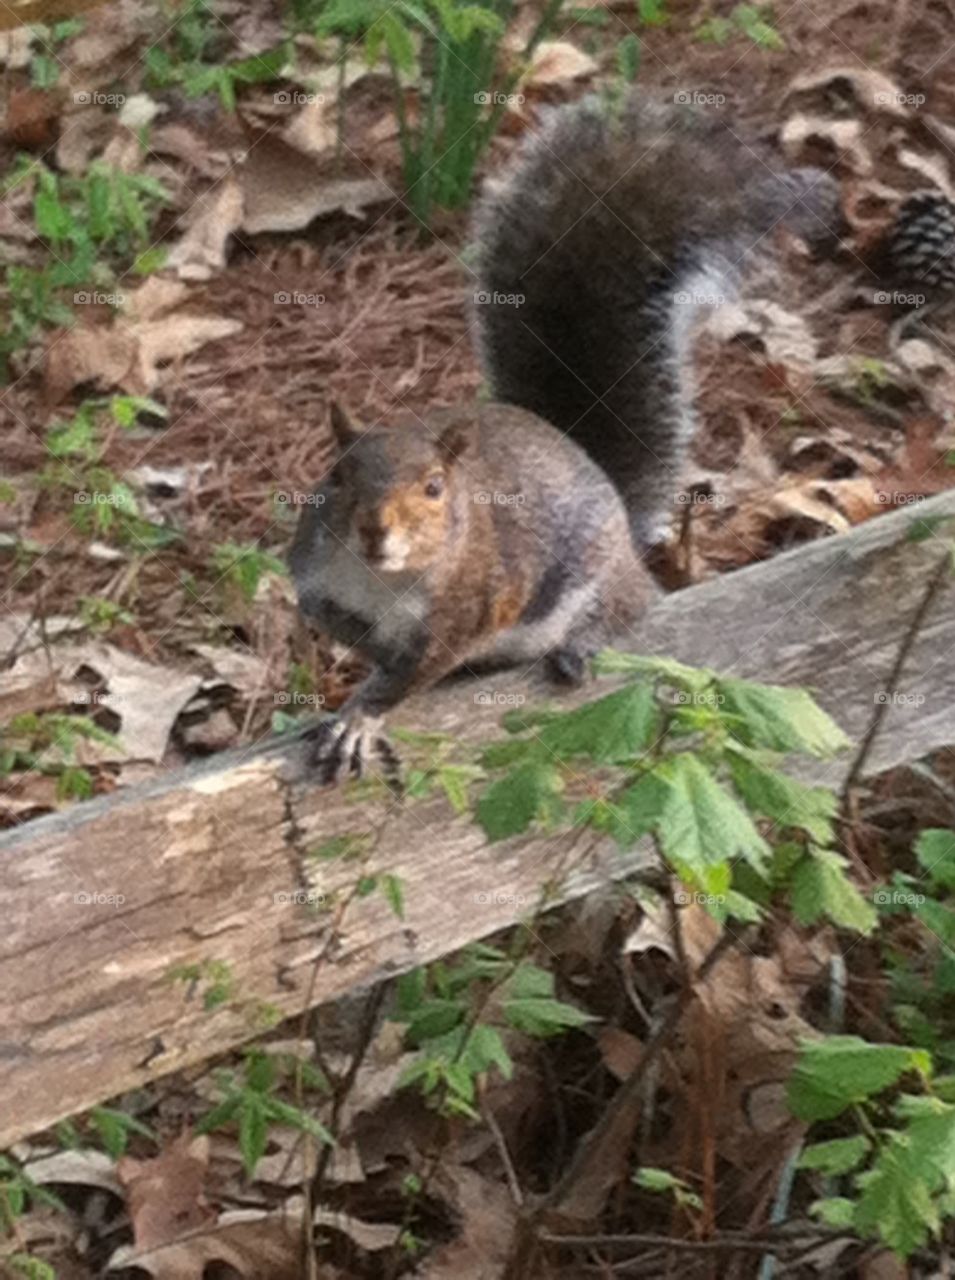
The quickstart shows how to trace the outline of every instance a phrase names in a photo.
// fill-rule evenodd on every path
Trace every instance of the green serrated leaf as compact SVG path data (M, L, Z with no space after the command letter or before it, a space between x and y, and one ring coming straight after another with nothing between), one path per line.
M798 1162L798 1168L818 1170L833 1176L845 1174L858 1166L869 1152L871 1145L870 1140L862 1134L851 1137L813 1144L805 1148Z
M680 753L669 758L659 771L669 781L669 791L659 826L661 843L668 858L695 873L701 873L706 867L727 863L740 856L759 868L771 852L748 815L728 792L721 786L698 757L689 753Z
M514 1028L530 1035L542 1038L558 1034L567 1029L584 1026L596 1019L573 1006L551 998L531 997L505 1000L502 1007L505 1018Z
M796 865L792 879L792 904L795 917L803 924L810 924L825 916L838 925L865 934L872 932L878 921L878 914L873 904L864 897L850 880L846 870L847 863L841 856L827 850L814 850Z
M874 1044L853 1036L831 1036L817 1041L803 1042L800 1057L790 1079L788 1093L790 1107L796 1117L807 1121L831 1119L853 1104L862 1101L895 1083L906 1072L912 1071L927 1077L931 1075L931 1057L923 1050L903 1046Z
M819 787L807 787L775 769L769 767L747 750L731 749L727 756L734 784L750 810L771 819L780 826L798 828L807 832L820 845L827 845L832 837L832 822L837 809L837 801L833 791Z
M535 760L530 760L516 766L510 773L490 787L478 801L476 818L491 841L497 841L526 831L535 820L550 819L556 816L556 804L564 788L563 781L555 765Z
M947 829L929 828L920 833L915 844L915 851L918 862L928 876L932 883L950 889L955 889L955 831Z
M939 1228L939 1215L930 1190L910 1148L904 1138L895 1134L883 1148L872 1170L859 1176L858 1184L861 1194L853 1218L854 1226L866 1234L877 1235L891 1248L905 1257L924 1244Z
M814 701L808 691L798 688L765 685L729 678L717 678L716 685L724 700L725 709L734 719L730 727L731 733L746 745L784 753L801 752L825 759L851 745L850 741L836 724Z

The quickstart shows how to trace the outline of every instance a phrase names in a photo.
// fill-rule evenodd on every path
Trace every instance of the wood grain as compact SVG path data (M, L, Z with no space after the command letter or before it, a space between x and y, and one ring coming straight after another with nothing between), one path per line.
M29 824L0 838L0 1146L123 1090L216 1054L259 1033L268 1017L330 1000L445 954L531 913L546 879L574 867L562 893L573 898L641 864L639 847L624 858L586 835L525 839L488 847L477 828L438 798L409 805L305 787L300 780L300 745L270 742L218 757L197 768ZM915 513L903 511L661 601L621 647L664 654L742 676L815 687L818 698L856 742L865 732L903 634L939 556L949 553L940 533L919 544L906 538ZM870 772L914 760L955 741L955 580L944 585L930 611L870 759ZM488 682L459 681L407 703L394 719L404 727L453 733L476 744L496 736L503 699L539 695L539 688L504 674ZM344 905L359 874L355 864L315 859L313 850L336 835L371 833L370 870L392 872L404 883L406 914L400 921L378 894ZM216 980L215 965L224 965L233 986L227 1002L209 1011L202 999ZM849 760L813 766L814 776L838 788ZM917 515L955 516L955 493L920 506ZM326 899L321 912L292 898L305 889ZM174 976L188 966L199 967L199 981Z

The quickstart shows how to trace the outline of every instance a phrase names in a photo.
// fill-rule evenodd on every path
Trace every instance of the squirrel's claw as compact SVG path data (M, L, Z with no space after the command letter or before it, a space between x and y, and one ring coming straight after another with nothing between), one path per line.
M320 724L308 745L306 763L309 771L315 774L319 785L340 785L350 777L361 778L369 771L373 758L381 761L381 774L390 785L396 781L400 766L399 757L386 739L380 733L381 723L380 719L359 714L346 715L336 719L327 719Z

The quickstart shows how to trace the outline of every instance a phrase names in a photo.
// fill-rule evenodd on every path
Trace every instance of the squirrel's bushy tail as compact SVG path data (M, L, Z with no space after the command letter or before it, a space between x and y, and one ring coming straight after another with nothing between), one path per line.
M699 313L731 291L736 264L778 221L785 219L812 238L834 224L836 206L833 182L813 169L778 176L720 120L681 106L663 105L632 97L614 107L593 97L553 111L522 147L513 168L491 186L479 206L476 227L479 246L477 314L483 360L494 398L533 411L575 440L602 466L623 495L637 544L653 542L678 489L681 460L692 431L691 337Z

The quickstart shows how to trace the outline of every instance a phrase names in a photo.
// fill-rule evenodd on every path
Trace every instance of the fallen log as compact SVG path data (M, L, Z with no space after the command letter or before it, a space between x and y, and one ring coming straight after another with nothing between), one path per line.
M342 996L434 959L525 917L538 901L541 885L565 867L572 848L576 869L561 887L564 897L580 896L611 875L632 870L646 856L638 849L624 857L595 842L579 858L581 834L486 844L479 829L437 796L412 804L302 786L299 742L275 740L213 758L204 764L28 824L0 837L0 1099L0 1146L127 1089L220 1052L258 1034L269 1020ZM889 699L885 720L866 760L869 774L924 756L955 741L955 576L944 579L907 658L897 690L885 687L903 636L947 545L938 529L919 543L908 537L914 518L955 517L955 492L905 510L660 601L624 646L767 681L807 685L855 742L862 740L879 699ZM540 693L511 675L497 675L492 682L458 681L406 704L393 719L407 729L447 732L474 744L496 737L502 701ZM404 918L400 920L382 895L356 896L356 878L365 872L392 872L404 884ZM314 852L334 839L361 836L359 861L323 859ZM815 776L836 788L846 778L849 758L816 766ZM322 894L329 909L317 912L300 898Z

